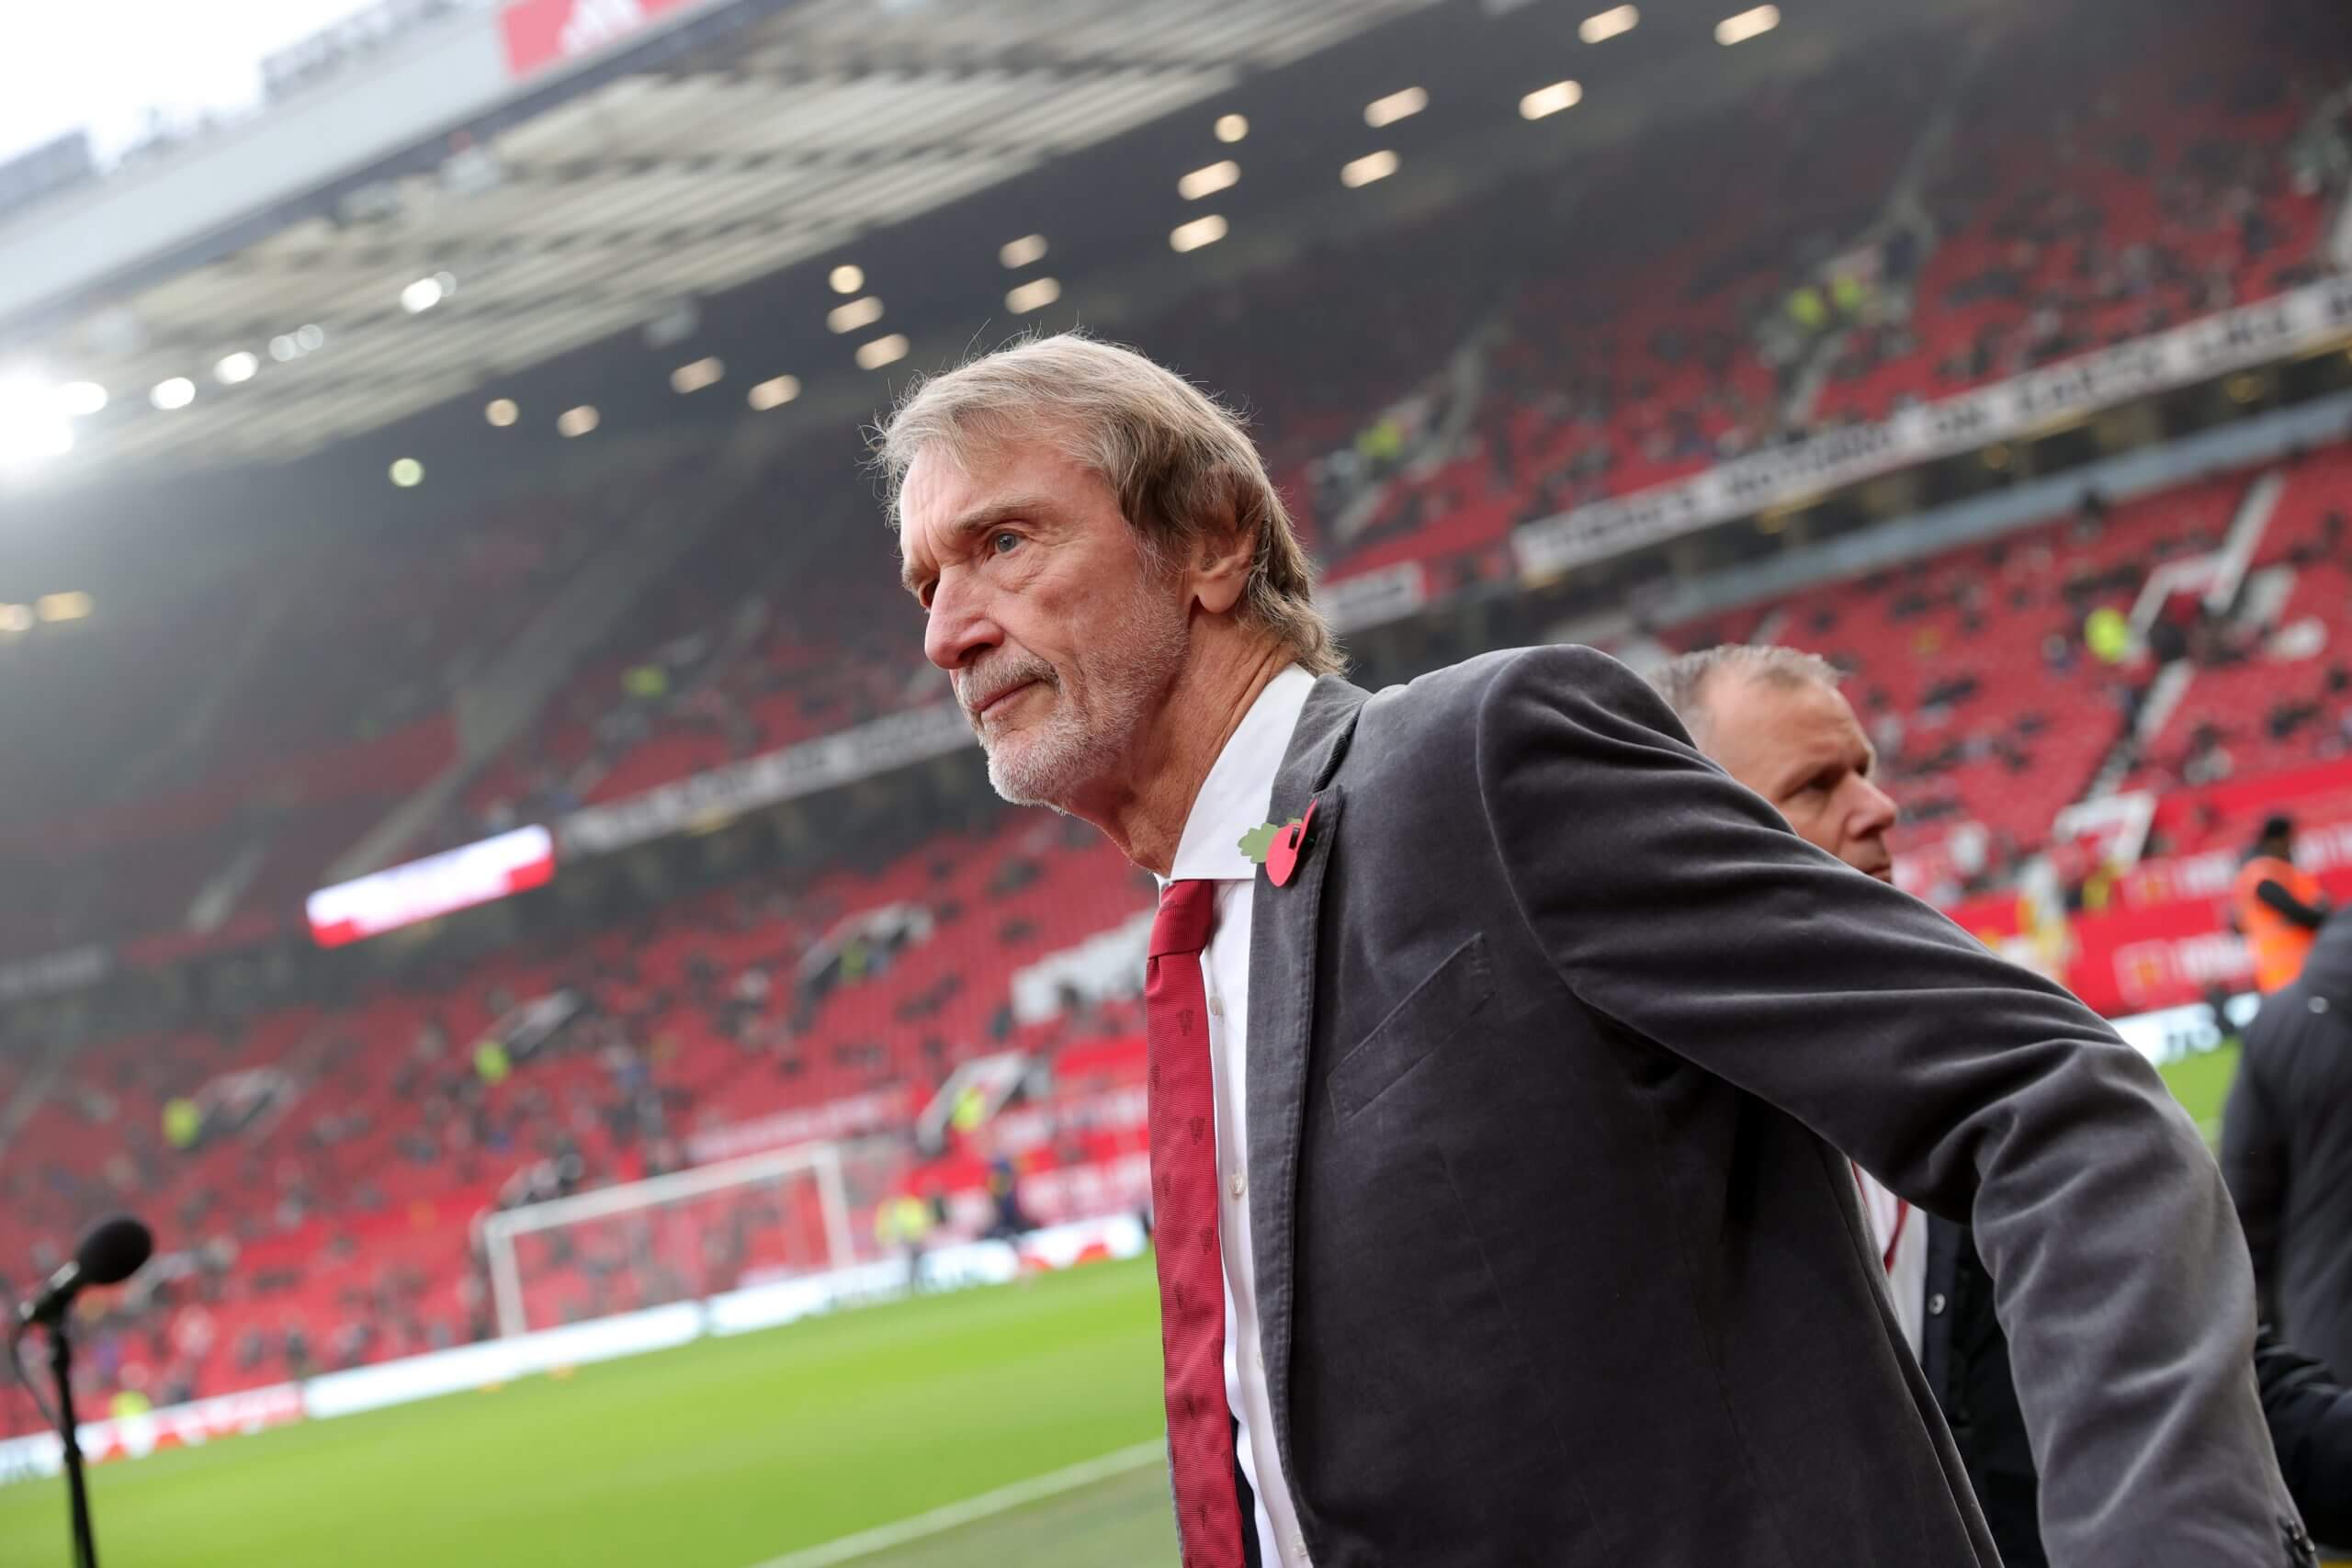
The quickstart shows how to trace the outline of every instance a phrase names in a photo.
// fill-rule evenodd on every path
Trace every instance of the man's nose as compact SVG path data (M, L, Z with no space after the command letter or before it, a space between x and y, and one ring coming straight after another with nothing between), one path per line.
M944 575L935 587L926 623L924 647L926 657L937 667L951 671L967 666L979 654L1001 640L1001 633L989 614L983 597L957 575Z
M1870 779L1856 776L1857 796L1851 810L1851 830L1855 837L1867 837L1883 833L1891 829L1899 818L1899 807L1891 796Z

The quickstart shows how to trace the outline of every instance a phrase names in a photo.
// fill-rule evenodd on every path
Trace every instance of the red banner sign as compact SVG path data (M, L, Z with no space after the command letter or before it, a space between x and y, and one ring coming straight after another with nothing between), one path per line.
M599 52L636 33L659 16L688 5L691 0L514 0L501 13L501 26L509 73L517 80L575 58Z

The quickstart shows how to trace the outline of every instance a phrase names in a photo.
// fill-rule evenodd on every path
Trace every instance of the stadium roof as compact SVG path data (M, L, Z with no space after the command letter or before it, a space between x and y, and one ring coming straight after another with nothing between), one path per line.
M657 318L678 302L752 280L1221 93L1240 81L1433 4L1430 0L982 0L946 7L909 0L803 0L784 7L745 0L700 13L704 26L614 52L608 70L581 72L553 103L412 151L383 177L220 254L126 283L50 317L9 352L55 379L97 383L112 400L69 465L287 458L401 418L510 372ZM548 0L523 0L506 9L548 10Z

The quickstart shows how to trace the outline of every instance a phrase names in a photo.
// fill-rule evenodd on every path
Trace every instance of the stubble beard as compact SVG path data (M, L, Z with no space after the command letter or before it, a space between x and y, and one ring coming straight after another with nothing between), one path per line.
M1174 604L1146 592L1118 616L1119 638L1097 643L1076 661L1084 697L1074 697L1060 671L1042 680L1053 697L1050 712L1028 728L990 736L981 730L990 784L1009 804L1046 807L1066 813L1090 784L1120 773L1154 712L1181 671L1189 648L1187 619Z

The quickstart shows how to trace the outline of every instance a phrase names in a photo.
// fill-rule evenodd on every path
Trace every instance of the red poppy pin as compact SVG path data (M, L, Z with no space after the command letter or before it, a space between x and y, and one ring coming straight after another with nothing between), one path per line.
M1238 842L1242 854L1264 866L1269 879L1277 888L1287 885L1302 857L1315 815L1316 800L1310 797L1305 815L1279 827L1270 821L1244 835Z

